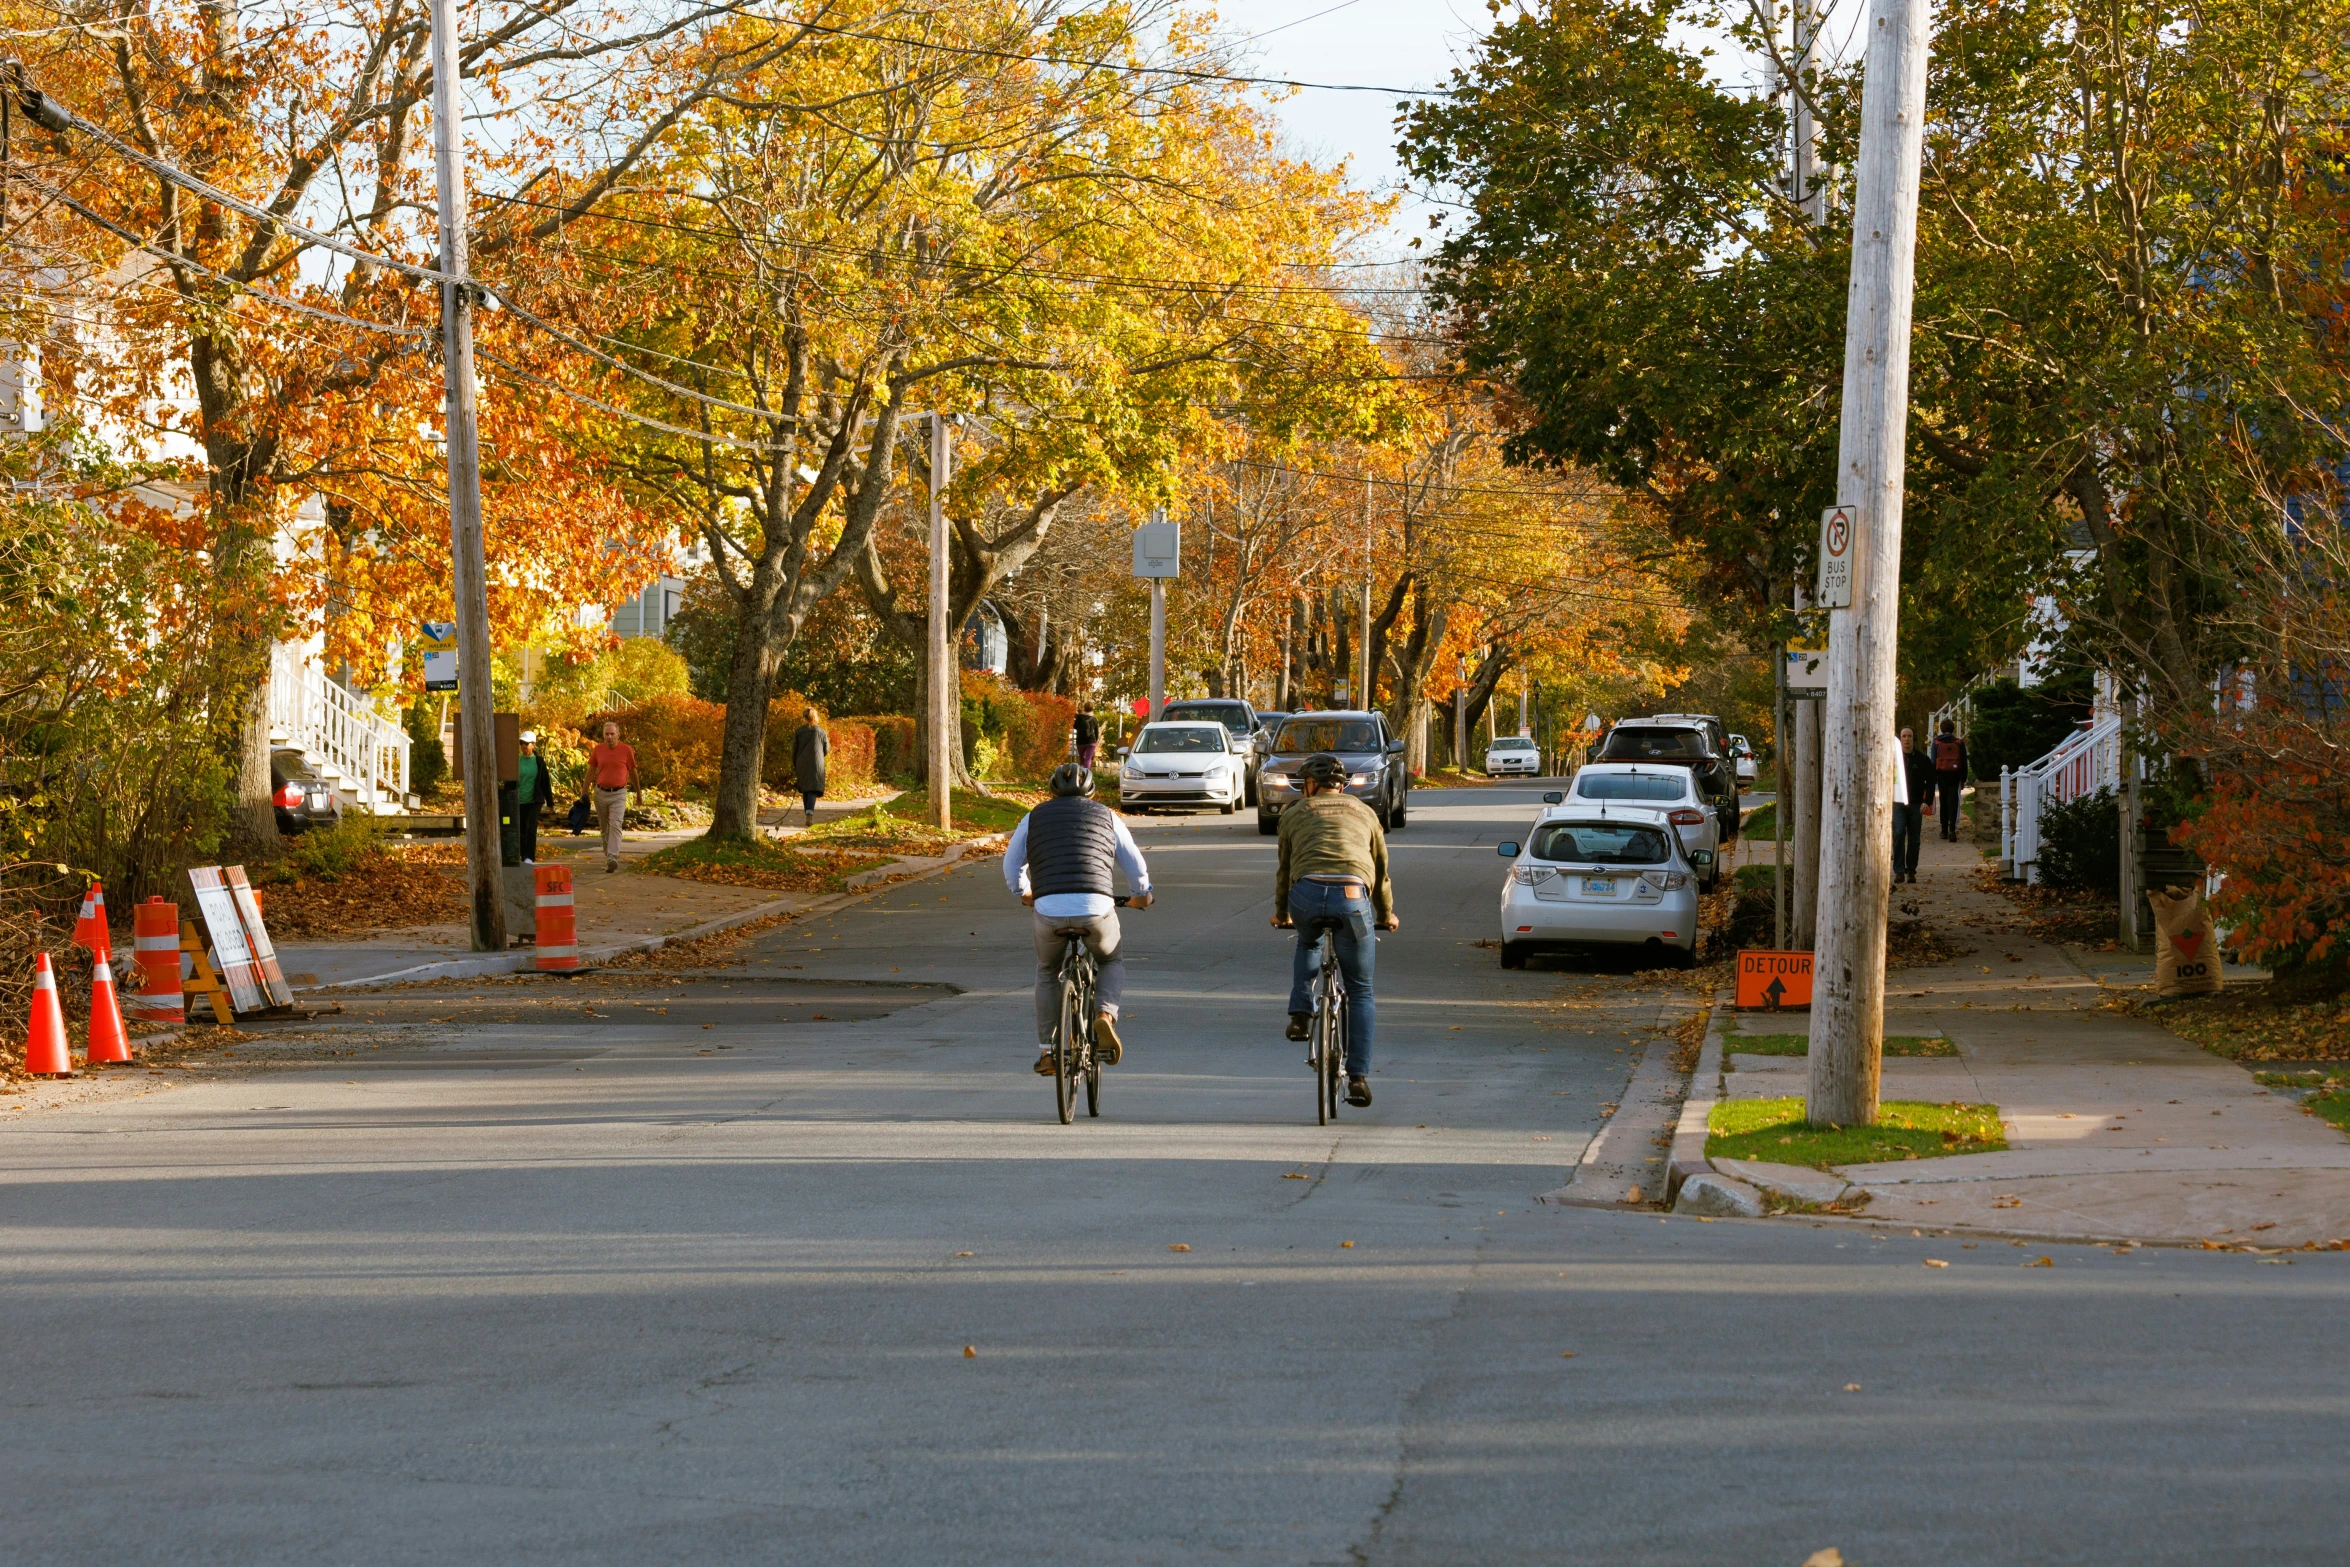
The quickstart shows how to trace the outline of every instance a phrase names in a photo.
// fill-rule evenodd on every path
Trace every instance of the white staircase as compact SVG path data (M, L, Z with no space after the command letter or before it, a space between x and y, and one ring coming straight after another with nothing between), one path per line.
M379 714L370 702L336 683L295 646L280 644L274 648L268 712L272 747L300 749L342 797L347 807L374 814L399 814L404 810L409 778L410 738L397 722Z
M2066 739L2045 756L2020 768L2001 769L2001 859L2004 876L2037 883L2042 813L2048 805L2070 801L2106 788L2119 788L2121 781L2121 719L2119 713L2107 712Z

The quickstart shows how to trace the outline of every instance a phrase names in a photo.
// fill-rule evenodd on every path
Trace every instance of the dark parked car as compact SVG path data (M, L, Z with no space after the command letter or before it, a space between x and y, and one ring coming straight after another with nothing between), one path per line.
M1327 752L1339 756L1348 769L1347 790L1372 808L1390 831L1406 826L1409 783L1403 760L1404 743L1388 734L1382 714L1359 711L1319 711L1291 715L1281 723L1259 774L1259 832L1275 835L1282 806L1302 797L1295 775L1308 756Z
M340 822L342 807L329 781L310 763L305 753L297 749L282 749L271 752L272 797L278 828L283 835L298 835L315 827L331 828Z
M1208 698L1169 702L1165 705L1160 722L1216 721L1226 728L1231 746L1243 756L1246 804L1257 804L1256 769L1263 756L1258 746L1258 717L1252 705L1244 700Z
M1699 715L1664 715L1620 720L1609 733L1594 761L1670 764L1689 767L1703 799L1716 811L1720 841L1725 844L1736 840L1740 815L1738 781L1733 760L1727 752L1726 735L1718 745L1719 723Z

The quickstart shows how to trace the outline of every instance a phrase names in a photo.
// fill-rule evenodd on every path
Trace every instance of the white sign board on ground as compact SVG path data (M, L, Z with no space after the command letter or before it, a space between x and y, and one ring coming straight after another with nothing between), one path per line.
M1179 524L1168 522L1148 522L1135 529L1133 549L1133 575L1140 578L1174 578L1180 575Z
M1857 535L1857 508L1842 505L1828 508L1823 514L1815 608L1849 608L1852 602L1854 549Z
M242 866L229 866L222 872L244 927L260 987L276 1006L291 1006L293 998L266 928L259 901L249 883Z
M235 898L219 867L194 867L188 872L200 915L209 937L220 977L228 989L232 1006L239 1013L256 1013L273 1004L262 987Z

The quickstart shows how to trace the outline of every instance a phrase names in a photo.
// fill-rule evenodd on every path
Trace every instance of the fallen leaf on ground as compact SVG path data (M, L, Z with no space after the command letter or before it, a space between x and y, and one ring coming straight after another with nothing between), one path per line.
M1923 1265L1930 1268L1946 1268L1950 1265L1945 1260L1929 1258L1923 1260Z
M972 1345L966 1345L963 1350L964 1358L976 1358L976 1348Z
M1169 1245L1168 1249L1173 1252L1188 1252L1192 1249L1187 1244L1181 1243L1174 1243Z
M2053 1267L2053 1258L2043 1255L2034 1261L2023 1265L2030 1267Z

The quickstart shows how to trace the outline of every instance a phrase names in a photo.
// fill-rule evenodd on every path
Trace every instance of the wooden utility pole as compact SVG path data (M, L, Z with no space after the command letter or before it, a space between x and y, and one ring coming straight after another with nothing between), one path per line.
M1812 97L1820 16L1818 0L1794 0L1793 72L1790 82L1793 102L1792 177L1791 194L1815 228L1826 225L1825 181L1817 164L1818 132Z
M1357 666L1358 674L1353 706L1366 711L1374 706L1370 644L1372 584L1372 480L1367 473L1364 477L1362 572L1360 587L1359 628Z
M1837 479L1840 503L1855 510L1851 608L1832 610L1823 724L1824 780L1819 922L1808 1060L1807 1118L1813 1123L1870 1124L1877 1116L1881 1058L1887 909L1891 884L1890 829L1896 750L1894 703L1914 261L1930 32L1928 0L1875 0L1868 21Z
M943 500L951 457L947 417L935 411L930 416L929 489L929 594L927 656L929 701L927 762L930 824L942 830L950 828L953 751L959 713L959 682L954 655L956 642L949 625L949 548Z
M432 0L433 124L438 194L447 471L459 664L459 723L465 809L471 944L474 951L502 951L506 945L497 760L493 726L492 647L488 620L473 338L473 312L478 291L470 281L460 95L460 50L453 0Z
M1790 697L1791 769L1784 769L1791 791L1776 814L1786 821L1791 839L1786 942L1795 949L1814 949L1816 942L1820 855L1820 803L1822 791L1821 704L1816 694ZM1793 57L1787 83L1791 99L1790 195L1815 228L1826 224L1826 182L1817 164L1818 127L1812 97L1820 13L1819 0L1796 0L1793 9ZM1798 611L1809 606L1810 593L1799 582L1793 604Z

